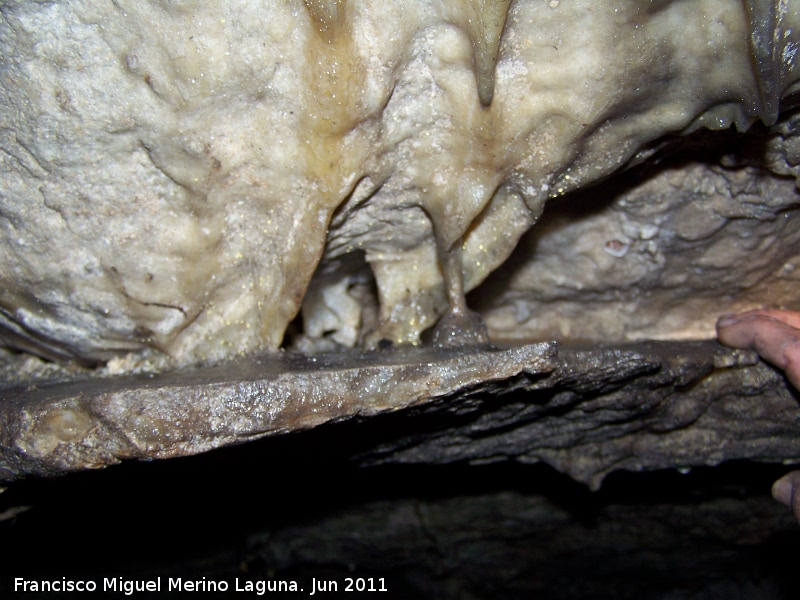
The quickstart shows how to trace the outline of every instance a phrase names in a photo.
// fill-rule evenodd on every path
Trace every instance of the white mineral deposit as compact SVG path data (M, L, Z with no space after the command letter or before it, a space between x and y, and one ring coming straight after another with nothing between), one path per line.
M798 86L798 0L661 0L657 1L537 0L211 0L77 0L69 2L1 1L0 14L0 338L5 346L56 359L100 363L133 352L161 356L172 365L187 365L280 346L288 326L301 310L306 335L349 345L413 344L441 318L435 340L442 344L486 341L482 321L470 312L463 295L503 264L550 200L572 193L652 154L666 137L703 129L744 131L759 120L771 127ZM643 273L664 257L667 240L713 234L718 221L688 212L683 219L651 219L643 200L636 217L621 213L615 228L589 237L602 241L568 263L572 270L535 298L520 292L487 321L500 332L537 317L538 303L591 276L597 265L629 260ZM732 256L722 241L703 264L708 275ZM579 250L583 234L575 228L563 235L562 257ZM565 326L533 326L526 333L564 333ZM633 277L624 269L612 277Z

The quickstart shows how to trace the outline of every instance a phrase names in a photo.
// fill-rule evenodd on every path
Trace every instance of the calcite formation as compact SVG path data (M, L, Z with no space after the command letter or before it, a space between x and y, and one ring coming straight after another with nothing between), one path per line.
M57 359L99 363L129 352L158 351L176 364L196 363L281 345L287 327L302 308L305 335L345 344L419 343L421 334L440 319L436 342L485 341L481 322L468 310L463 296L505 260L548 202L650 156L666 134L685 134L701 128L745 130L758 119L772 126L785 99L797 90L798 3L794 1L684 0L605 2L574 0L400 0L129 1L84 0L62 3L5 0L0 5L0 331L4 345Z
M550 204L539 222L521 241L511 258L472 295L470 304L484 316L494 341L516 342L532 339L623 341L662 339L702 339L715 337L715 324L720 315L765 306L800 309L800 219L796 181L800 160L795 132L800 121L796 114L769 130L752 131L744 137L723 135L724 144L704 140L700 150L681 151L656 166L645 165L616 180Z

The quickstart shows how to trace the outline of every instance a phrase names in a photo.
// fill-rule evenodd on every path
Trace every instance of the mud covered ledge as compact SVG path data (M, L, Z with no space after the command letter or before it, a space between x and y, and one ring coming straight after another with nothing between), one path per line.
M729 350L712 341L696 342L657 342L585 347L541 343L505 349L449 352L418 350L372 353L352 352L312 357L285 355L246 359L213 368L55 384L43 384L0 390L0 479L10 481L30 475L46 476L108 466L126 459L156 459L189 455L266 436L294 432L329 423L328 436L335 432L335 422L356 418L361 422L347 429L348 438L363 431L363 443L348 441L354 459L363 464L481 462L512 460L528 463L543 461L596 489L608 473L621 469L632 471L714 465L733 459L800 463L800 403L781 374L760 361L754 353Z

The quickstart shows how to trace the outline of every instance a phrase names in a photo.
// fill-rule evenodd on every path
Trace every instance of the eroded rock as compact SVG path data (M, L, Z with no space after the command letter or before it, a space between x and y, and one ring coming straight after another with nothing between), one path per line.
M0 405L0 480L16 479L27 474L48 475L109 465L126 458L151 459L189 455L270 435L305 430L327 422L376 415L467 392L500 381L552 371L555 344L545 343L504 350L428 351L413 349L402 352L362 354L350 352L316 356L286 355L244 359L216 367L166 373L33 385L0 390L4 400Z
M701 146L684 159L673 156L656 169L647 169L605 186L591 189L570 198L570 202L552 203L537 226L526 235L510 260L473 296L474 306L483 314L495 340L541 339L614 341L660 339L699 339L715 337L714 324L720 315L768 305L799 309L797 293L800 261L799 200L793 172L797 168L785 159L791 150L782 134L761 132L742 139L726 138L721 145ZM794 117L781 124L780 129L795 129L798 119ZM781 155L781 161L765 162L764 155Z
M705 466L743 458L768 462L800 462L800 407L781 374L758 360L754 353L727 349L709 341L645 343L613 346L562 347L556 356L554 344L521 346L506 350L408 350L365 354L351 351L310 357L290 355L243 359L213 368L4 389L0 413L0 474L6 481L33 474L48 475L114 464L124 459L165 458L193 454L270 435L301 431L326 423L351 420L320 433L339 454L361 464L543 462L596 489L609 472Z

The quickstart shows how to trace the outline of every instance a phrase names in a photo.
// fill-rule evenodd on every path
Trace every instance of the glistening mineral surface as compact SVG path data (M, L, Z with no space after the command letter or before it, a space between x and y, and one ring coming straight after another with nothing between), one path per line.
M234 359L223 366L55 384L44 383L0 390L0 481L104 467L128 458L148 459L184 456L262 437L317 427L300 445L364 464L405 463L438 464L463 462L482 463L511 460L527 463L543 462L596 489L611 471L693 467L740 459L770 462L799 461L800 406L780 373L759 361L754 352L727 349L712 341L694 342L655 342L593 347L563 346L556 355L553 343L518 346L508 350L408 348L370 354L352 350L309 357L288 353Z
M324 423L388 413L437 400L449 401L487 389L540 377L554 370L555 343L542 343L505 350L480 349L432 351L413 348L387 353L340 352L312 357L286 354L241 358L221 366L164 373L12 388L0 388L0 453L0 482L32 474L47 475L114 464L125 458L154 459L189 455L265 436L312 428Z
M781 100L797 90L798 3L794 1L712 0L642 2L429 0L177 1L82 0L58 3L7 0L0 3L0 331L4 345L55 358L101 362L131 351L158 350L180 365L278 346L301 306L308 336L329 335L341 344L412 343L442 315L464 315L463 295L505 260L550 199L569 193L649 155L663 135L776 122ZM361 273L366 262L378 287L375 314L370 317Z

